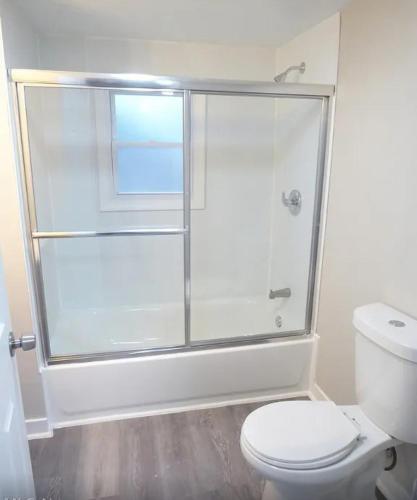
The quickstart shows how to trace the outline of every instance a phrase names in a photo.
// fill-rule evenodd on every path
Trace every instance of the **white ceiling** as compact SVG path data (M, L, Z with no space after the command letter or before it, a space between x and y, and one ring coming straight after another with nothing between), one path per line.
M53 35L80 35L158 40L208 42L213 43L279 45L341 9L348 0L11 0L18 4L41 32Z

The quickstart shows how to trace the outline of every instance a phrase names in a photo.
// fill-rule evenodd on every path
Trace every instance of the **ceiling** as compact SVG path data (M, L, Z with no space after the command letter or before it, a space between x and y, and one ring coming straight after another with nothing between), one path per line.
M154 40L206 42L212 43L270 45L278 46L338 11L346 4L348 0L12 0L23 9L40 32L51 35L80 35L123 38L134 38Z

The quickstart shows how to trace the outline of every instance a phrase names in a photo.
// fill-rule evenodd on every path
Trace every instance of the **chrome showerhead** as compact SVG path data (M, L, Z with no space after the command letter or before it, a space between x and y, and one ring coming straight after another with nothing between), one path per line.
M284 83L287 76L289 72L294 71L299 71L300 74L303 74L305 72L306 66L305 62L303 62L299 65L294 65L289 67L283 72L279 74L274 77L274 81L277 83Z

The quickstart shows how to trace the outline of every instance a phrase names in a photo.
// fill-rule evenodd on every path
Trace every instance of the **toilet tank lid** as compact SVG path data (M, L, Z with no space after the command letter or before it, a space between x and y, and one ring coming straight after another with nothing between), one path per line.
M356 308L353 315L353 324L357 331L386 350L400 357L417 363L417 320L383 303L374 303Z

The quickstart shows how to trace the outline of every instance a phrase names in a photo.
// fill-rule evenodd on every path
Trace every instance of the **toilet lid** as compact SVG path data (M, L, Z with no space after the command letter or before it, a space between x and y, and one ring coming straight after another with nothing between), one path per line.
M332 402L289 401L274 403L260 407L248 416L242 427L242 440L245 446L259 459L274 466L289 469L313 469L327 466L341 460L351 452L357 444L360 434L359 425L344 414L341 409Z

